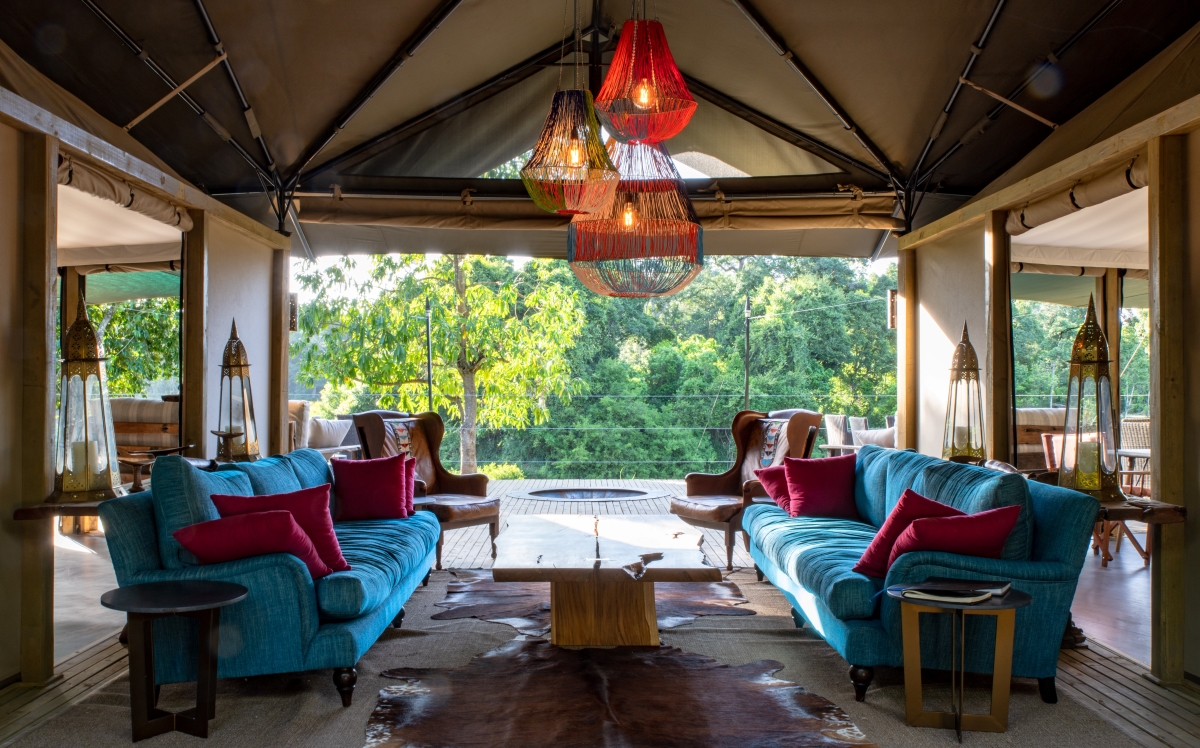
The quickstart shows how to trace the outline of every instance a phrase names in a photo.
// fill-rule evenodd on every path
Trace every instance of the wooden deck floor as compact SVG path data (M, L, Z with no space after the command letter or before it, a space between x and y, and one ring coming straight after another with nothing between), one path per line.
M1060 652L1058 678L1060 690L1076 699L1140 745L1150 748L1200 748L1200 691L1189 685L1165 688L1144 679L1144 665L1094 642L1089 649ZM43 722L125 672L127 665L126 652L113 636L63 661L55 669L62 679L42 687L14 685L0 691L0 745ZM631 501L584 502L576 501L539 501L509 497L513 494L547 488L583 487L640 488L676 495L684 494L683 481L631 480L591 481L567 480L491 481L488 492L502 497L502 518L516 514L667 514L668 498ZM442 564L449 568L490 568L491 558L486 526L448 532ZM704 550L714 565L724 565L724 540L719 532L705 530ZM752 563L739 539L735 554L735 566L748 567Z

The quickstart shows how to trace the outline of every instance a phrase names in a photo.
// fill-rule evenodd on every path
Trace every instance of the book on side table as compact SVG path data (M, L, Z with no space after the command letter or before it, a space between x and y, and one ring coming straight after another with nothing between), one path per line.
M902 598L920 601L953 603L970 605L984 602L994 597L1004 597L1011 587L1011 582L957 579L934 577L917 584L907 586L902 593Z

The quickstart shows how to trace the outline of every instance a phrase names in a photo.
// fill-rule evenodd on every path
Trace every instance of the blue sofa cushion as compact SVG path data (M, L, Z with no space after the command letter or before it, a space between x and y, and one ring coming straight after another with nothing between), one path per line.
M441 525L431 512L418 512L405 520L374 520L338 523L334 528L344 556L353 568L349 571L333 573L315 582L318 608L323 618L336 619L353 618L366 614L388 599L394 588L428 558L430 551L435 549Z
M912 486L917 493L970 514L1008 506L1020 506L1021 511L1016 524L1005 545L1001 558L1007 560L1029 560L1032 551L1033 515L1027 479L1020 475L999 472L980 467L939 461L923 469Z
M197 563L194 557L182 548L171 534L177 530L198 523L219 519L219 513L209 497L213 494L224 494L248 496L253 494L251 482L244 473L233 471L206 472L193 467L178 455L159 457L155 462L151 487L160 558L165 569L180 569Z
M875 580L852 570L876 534L876 528L866 523L853 520L810 517L790 517L776 505L754 504L743 513L743 525L763 554L792 579L819 598L834 616L842 620L871 618L876 612L876 594L882 587L882 580Z
M281 457L289 464L300 484L301 488L310 488L333 483L333 475L329 463L321 453L313 449L305 449L295 450Z
M218 471L236 471L245 474L249 479L254 495L268 495L294 492L305 488L298 479L289 461L277 455L252 462L239 462L223 464L218 467Z

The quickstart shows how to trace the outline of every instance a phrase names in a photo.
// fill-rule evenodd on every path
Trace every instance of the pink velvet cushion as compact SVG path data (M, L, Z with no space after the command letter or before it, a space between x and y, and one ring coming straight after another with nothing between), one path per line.
M856 455L850 455L817 459L784 458L786 481L791 499L789 516L825 517L859 519L854 496Z
M863 555L853 568L853 571L869 576L881 578L885 577L890 564L891 551L900 535L917 519L931 517L962 516L964 513L952 507L932 500L918 494L910 489L906 489Z
M971 556L996 559L1000 557L1005 543L1015 525L1021 510L1019 506L1009 506L969 515L923 518L914 520L911 524L898 538L889 556L888 568L903 554L918 551L940 551Z
M181 545L197 557L201 564L213 564L275 553L286 553L297 557L305 564L314 580L329 575L332 571L321 559L308 536L295 520L291 512L284 510L276 510L230 516L185 527L171 534Z
M784 511L790 511L791 500L785 473L784 465L779 465L755 470L754 473L770 498Z
M411 516L414 512L415 477L416 459L410 456L405 458L404 467L404 494L406 511L408 516Z
M331 459L335 481L334 485L337 498L337 521L350 521L380 519L407 519L408 513L405 499L404 454L374 459L362 460Z
M256 496L212 495L211 499L221 517L227 517L259 512L282 510L290 511L296 522L308 536L321 559L333 571L349 571L351 567L344 558L334 530L329 508L330 484L318 486L289 493Z

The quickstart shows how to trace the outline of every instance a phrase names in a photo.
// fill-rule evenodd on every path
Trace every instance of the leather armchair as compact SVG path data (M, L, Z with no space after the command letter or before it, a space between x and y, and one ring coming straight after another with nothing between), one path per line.
M796 409L769 413L743 410L734 416L731 431L736 451L734 463L729 470L718 474L692 473L685 476L686 496L671 498L669 511L694 526L724 531L728 569L732 570L733 550L736 533L741 530L741 515L744 508L767 495L755 477L753 470L775 464L781 464L783 457L810 457L822 415L809 411ZM774 451L764 450L763 419L788 420L778 437Z
M410 428L409 454L417 460L414 509L428 511L437 517L441 526L436 555L436 568L441 569L445 531L487 524L492 543L492 557L496 555L495 540L499 530L500 498L487 496L488 477L483 474L454 474L445 469L438 456L445 429L439 414L431 412L412 414L390 411L370 411L352 415L364 459L381 458L386 437L385 420L404 420Z

